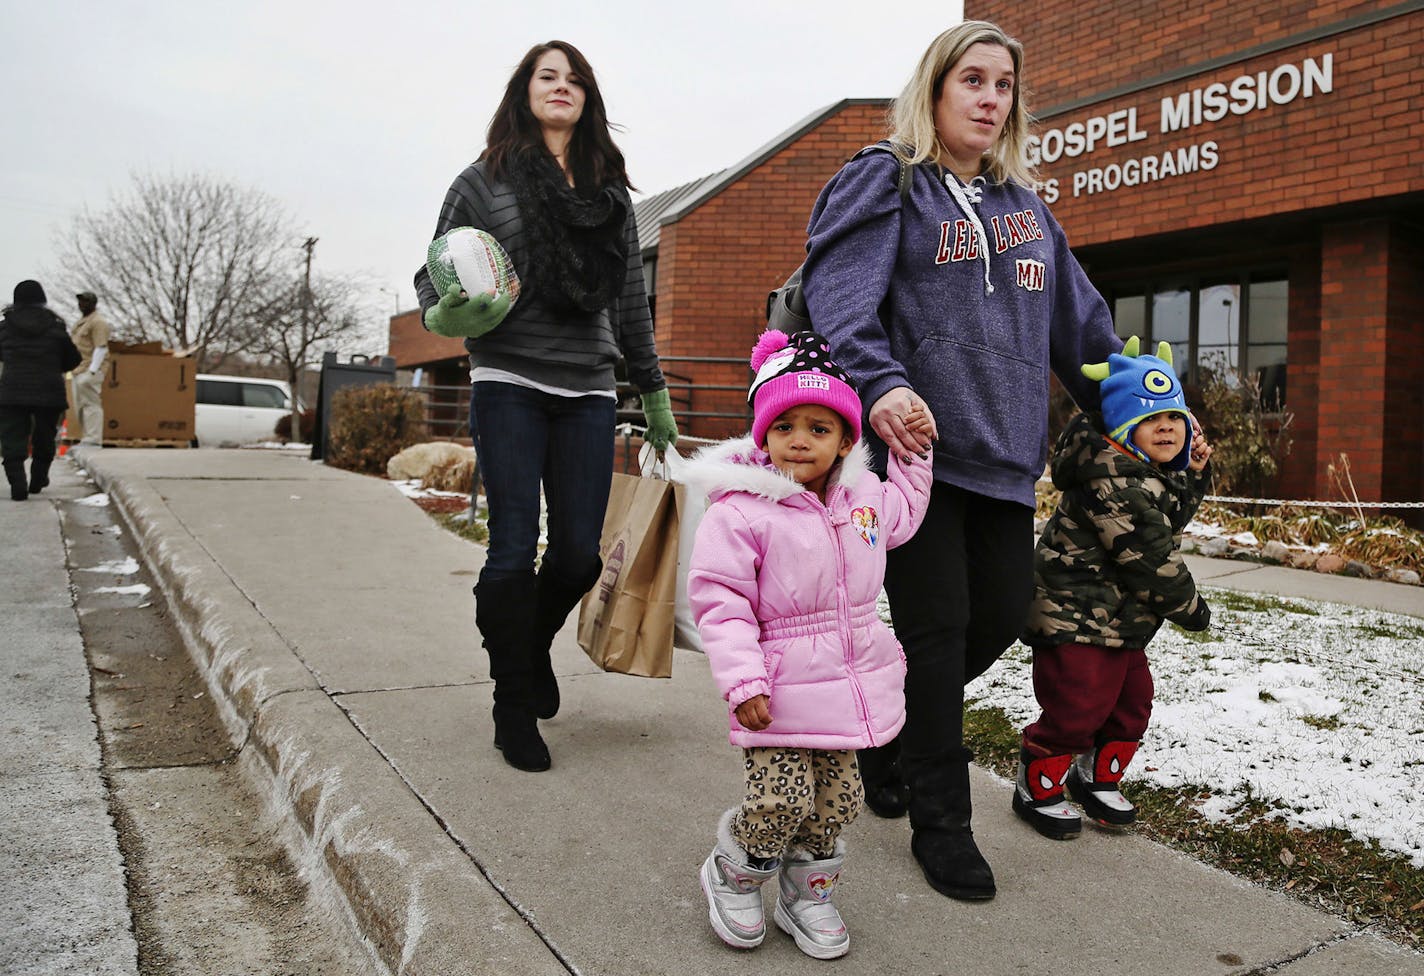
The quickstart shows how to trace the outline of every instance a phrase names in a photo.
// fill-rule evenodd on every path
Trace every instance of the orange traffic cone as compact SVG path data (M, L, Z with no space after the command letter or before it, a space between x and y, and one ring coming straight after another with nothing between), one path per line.
M61 422L59 430L59 441L57 449L57 455L61 457L65 456L68 451L67 428L67 418Z

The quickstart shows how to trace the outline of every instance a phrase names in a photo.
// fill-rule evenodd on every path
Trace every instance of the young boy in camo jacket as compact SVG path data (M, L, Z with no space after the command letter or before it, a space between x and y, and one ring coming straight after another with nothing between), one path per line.
M1083 365L1083 373L1101 384L1102 416L1076 415L1060 437L1052 461L1053 483L1063 494L1035 549L1035 597L1023 639L1033 650L1033 685L1042 715L1023 730L1020 763L1012 804L1014 811L1045 837L1070 840L1081 832L1081 819L1064 797L1064 786L1092 820L1119 829L1134 821L1136 809L1120 792L1119 782L1151 717L1153 683L1144 649L1165 618L1192 632L1207 629L1211 614L1180 554L1181 533L1199 506L1208 486L1210 447L1193 420L1171 363L1171 345L1160 342L1157 356L1139 354L1136 336L1105 363Z

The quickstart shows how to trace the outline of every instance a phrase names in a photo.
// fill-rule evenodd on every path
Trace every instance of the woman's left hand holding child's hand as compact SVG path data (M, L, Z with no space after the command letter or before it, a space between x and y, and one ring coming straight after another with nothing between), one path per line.
M745 728L751 731L761 731L770 726L772 720L769 708L769 700L767 695L757 695L743 702L735 708L735 712L738 722Z

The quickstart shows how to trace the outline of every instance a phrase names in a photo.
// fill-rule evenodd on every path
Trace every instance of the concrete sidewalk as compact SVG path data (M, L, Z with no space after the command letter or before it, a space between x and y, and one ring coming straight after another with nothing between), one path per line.
M740 755L726 743L724 716L702 656L678 651L672 680L656 681L599 673L575 645L572 619L554 644L564 703L560 716L541 725L555 762L551 772L534 775L514 771L492 747L488 671L474 631L472 587L483 551L445 532L388 484L275 451L91 450L77 455L129 524L228 720L234 740L259 752L311 848L302 863L329 872L350 902L360 927L395 973L714 973L734 966L789 974L826 972L775 930L755 955L735 954L712 934L696 878L719 812L742 793ZM1072 844L1049 844L1011 816L1006 783L975 772L976 835L997 875L999 897L983 905L949 901L929 889L908 851L908 823L865 816L848 832L849 855L838 899L852 932L852 952L834 966L839 973L1317 974L1424 974L1424 959L1288 898L1250 885L1138 837L1089 831ZM1290 590L1288 569L1254 578L1237 563L1193 562L1212 584ZM1383 585L1321 578L1334 600L1373 599ZM1424 589L1399 586L1392 609L1424 615Z

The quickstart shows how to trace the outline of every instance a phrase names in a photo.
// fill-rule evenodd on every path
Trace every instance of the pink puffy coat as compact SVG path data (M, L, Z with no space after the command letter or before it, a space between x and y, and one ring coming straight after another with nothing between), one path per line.
M830 476L826 503L774 467L767 454L746 437L703 449L682 474L691 491L705 491L710 502L699 525L689 571L688 597L715 680L728 705L730 742L745 747L780 745L833 751L881 745L894 737L904 723L905 654L878 614L877 603L885 575L886 551L910 539L924 518L932 480L932 464L917 459L910 466L892 459L889 482L884 483L868 468L868 451L859 443ZM767 694L773 723L760 733L747 730L735 719L735 706L759 694Z

